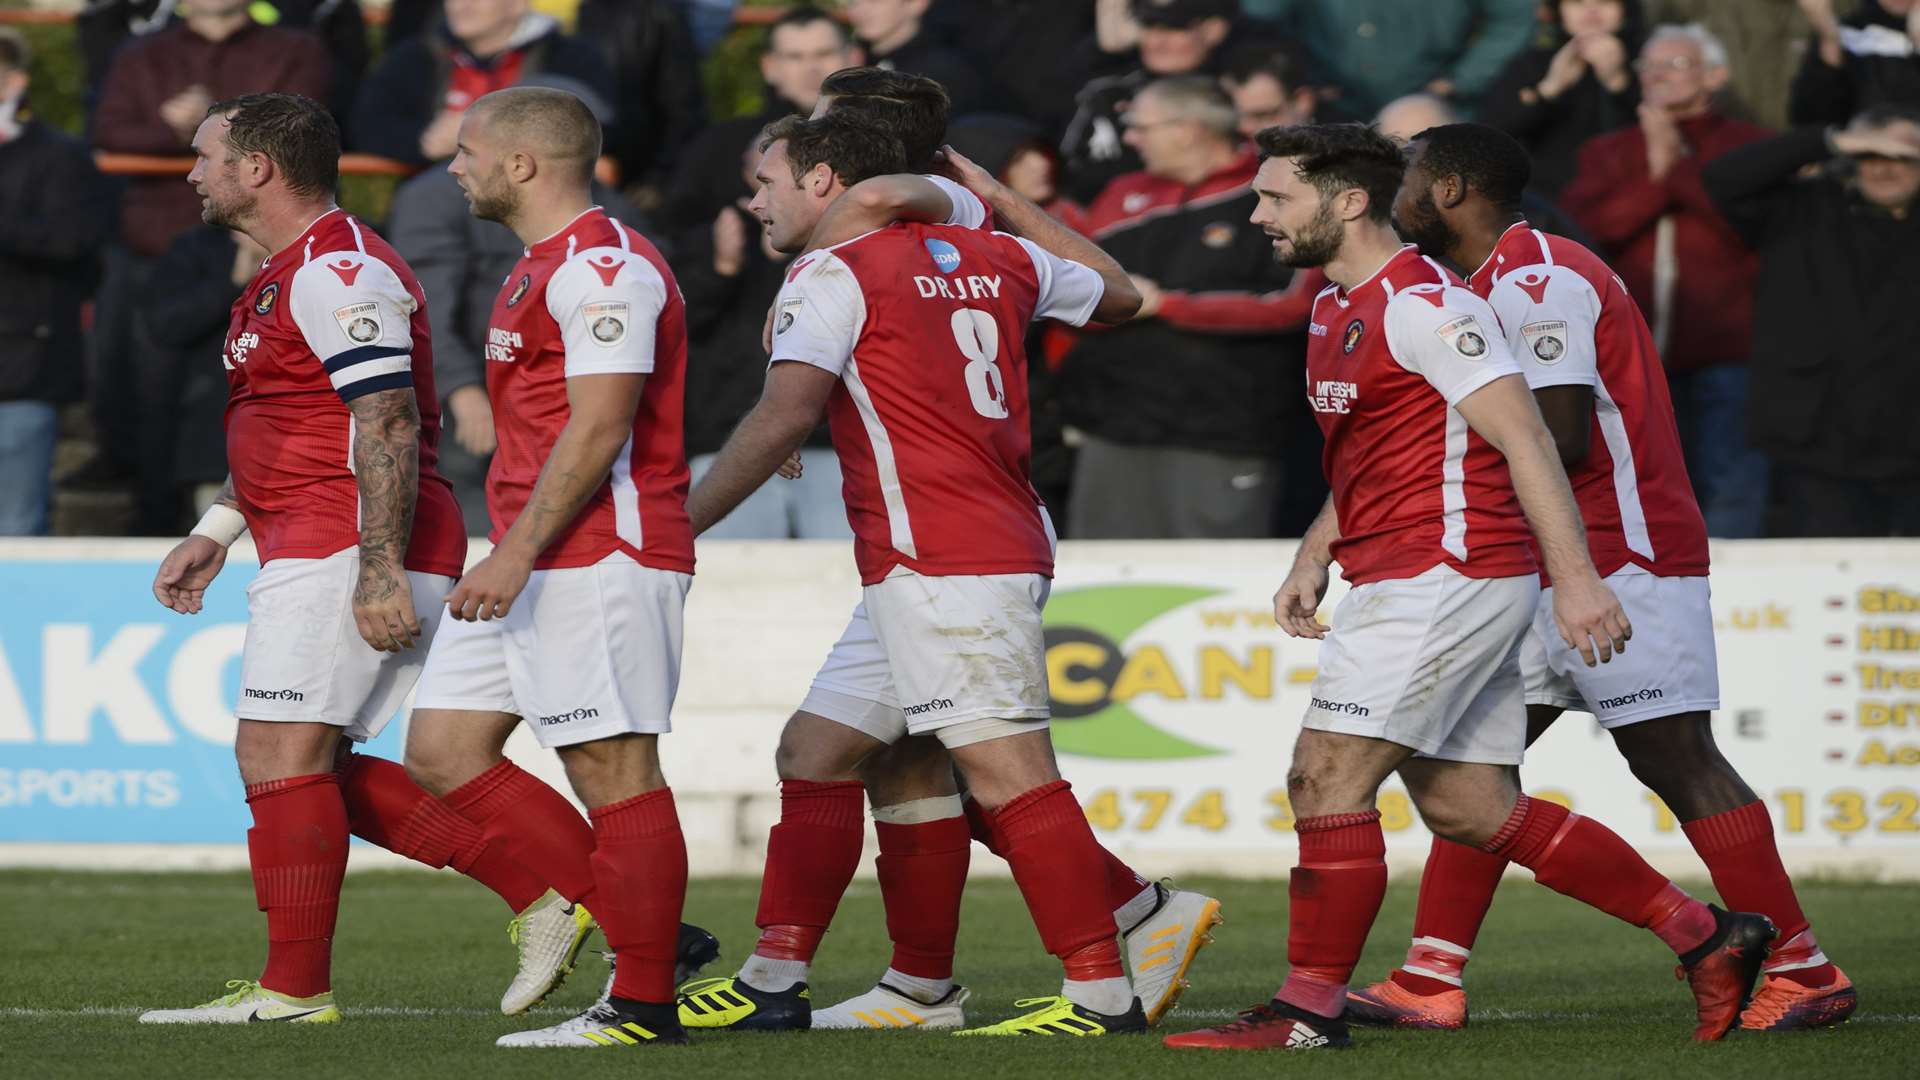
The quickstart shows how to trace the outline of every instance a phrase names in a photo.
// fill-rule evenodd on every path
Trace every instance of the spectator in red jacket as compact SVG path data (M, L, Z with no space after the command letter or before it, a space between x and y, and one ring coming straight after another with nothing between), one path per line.
M157 350L144 331L138 309L152 265L178 236L200 224L201 201L182 174L130 177L120 206L121 246L109 250L105 278L97 298L93 340L93 399L103 458L85 470L86 480L100 486L135 480L137 534L175 535L185 507L172 482L176 411L164 404L173 400L178 388L165 382L165 366L142 362ZM307 31L257 25L248 13L248 0L195 0L183 18L162 30L130 40L113 57L93 119L92 140L98 150L165 156L188 155L191 138L212 102L256 91L285 91L327 101L335 65L321 39Z
M1766 505L1768 462L1749 440L1746 418L1756 256L1708 198L1701 181L1702 166L1725 152L1770 136L1770 131L1723 116L1714 106L1714 96L1729 80L1725 47L1700 25L1662 26L1651 35L1636 65L1643 89L1638 125L1600 136L1581 147L1575 178L1563 192L1560 205L1595 239L1651 321L1667 369L1692 479L1712 536L1751 537L1760 533Z

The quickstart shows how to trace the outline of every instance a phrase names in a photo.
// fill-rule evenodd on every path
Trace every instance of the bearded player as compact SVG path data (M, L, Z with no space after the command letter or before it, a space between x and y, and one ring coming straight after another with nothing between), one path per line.
M860 857L861 784L852 778L865 758L910 734L938 737L991 824L1046 946L1066 967L1063 991L1033 1012L975 1033L1095 1035L1145 1030L1145 1016L1122 969L1110 910L1084 886L1103 875L1101 850L1054 762L1047 727L1047 696L1040 617L1052 569L1052 530L1026 476L1027 437L1022 339L1031 318L1123 320L1139 300L1116 263L1034 210L1010 223L1048 243L950 226L895 225L820 251L812 241L823 215L851 182L903 170L899 141L830 112L819 119L783 121L769 130L754 202L776 249L802 252L779 299L767 388L688 500L695 530L716 520L764 481L829 412L864 586L862 604L781 739L782 817L771 837L758 919L763 938L737 977L683 998L682 1021L695 1026L804 1026L810 959ZM726 1011L744 1008L764 1023L727 1023ZM1073 263L1047 250L1056 246L1086 259Z
M856 771L872 810L879 847L876 870L893 952L888 968L870 990L811 1013L811 1027L865 1030L964 1027L967 991L953 982L955 940L972 839L999 854L987 815L958 789L950 755L933 736L907 736L875 752ZM1156 1023L1175 1005L1197 952L1209 942L1221 906L1213 897L1148 881L1103 847L1102 889L1121 933L1132 982L1150 1024ZM859 183L831 210L813 236L814 247L850 238L902 219L989 229L994 219L986 201L998 203L1011 193L982 170L969 167L971 188L936 175L874 177ZM948 98L938 83L921 76L876 68L849 68L828 76L814 116L833 114L900 139L909 169L923 173L932 168L947 126ZM822 682L822 693L833 692L831 673ZM735 1024L752 1015L735 1007Z
M291 94L259 94L216 103L194 136L193 183L208 223L246 234L271 253L235 304L223 359L231 389L225 424L231 477L213 508L161 565L153 585L157 600L181 614L196 614L233 541L250 529L263 568L250 586L235 751L254 822L247 841L257 900L267 915L269 952L260 978L229 983L232 992L196 1008L148 1012L139 1019L156 1023L332 1022L341 1018L331 993L331 946L350 831L433 866L453 865L491 887L521 914L550 893L545 882L467 820L414 786L396 763L346 752L348 745L376 736L413 687L449 587L465 561L465 533L448 484L435 473L439 424L424 298L411 272L384 241L335 205L340 133L323 105ZM559 967L550 960L521 978L551 983Z
M1677 954L1697 1001L1697 1039L1719 1039L1735 1023L1774 929L1762 915L1722 913L1686 895L1604 826L1518 792L1514 779L1527 734L1519 655L1534 621L1540 590L1529 528L1555 584L1550 611L1561 644L1591 666L1626 648L1632 626L1589 559L1578 511L1550 435L1488 305L1394 234L1389 215L1403 167L1399 146L1361 124L1263 130L1254 221L1273 236L1278 257L1294 266L1322 266L1333 284L1315 300L1308 357L1309 399L1324 433L1331 495L1275 598L1276 618L1290 635L1327 639L1287 782L1299 836L1299 863L1289 881L1288 976L1274 999L1217 1028L1167 1037L1170 1047L1319 1049L1347 1045L1347 983L1384 895L1387 874L1376 792L1397 771L1432 832L1531 868L1541 883L1653 932ZM1315 616L1334 560L1354 587L1327 630Z
M1473 269L1467 286L1492 305L1558 447L1587 528L1590 556L1640 632L1632 649L1601 669L1580 665L1552 633L1549 586L1521 655L1527 697L1529 746L1567 708L1590 712L1611 733L1630 770L1674 812L1727 904L1767 915L1778 929L1760 988L1739 1020L1742 1030L1797 1030L1842 1023L1857 1005L1852 983L1821 951L1779 858L1768 810L1715 745L1709 715L1719 704L1706 529L1688 479L1665 375L1645 320L1622 284L1600 259L1574 242L1538 231L1523 219L1518 205L1531 173L1527 153L1512 137L1482 124L1433 127L1414 137L1394 216L1402 234L1430 254ZM1350 1021L1451 1030L1467 1022L1462 972L1508 860L1436 837L1429 855L1408 959L1388 979L1349 995Z
M671 273L653 245L591 204L589 185L602 142L599 125L579 98L559 90L521 86L484 95L465 114L450 169L479 217L507 225L528 245L498 294L488 330L488 385L500 441L487 481L494 548L446 598L450 621L428 656L409 733L406 767L429 791L446 792L489 784L502 829L519 849L545 846L591 881L589 905L617 959L607 995L581 1014L551 1027L503 1036L502 1047L624 1048L685 1042L674 1012L675 957L687 872L686 850L671 792L660 769L657 742L666 730L679 672L683 607L693 571L692 541L683 504L688 475L681 428L685 351L684 307ZM539 808L519 809L512 790L493 783L508 768L503 744L521 722L559 756L592 824L589 846Z

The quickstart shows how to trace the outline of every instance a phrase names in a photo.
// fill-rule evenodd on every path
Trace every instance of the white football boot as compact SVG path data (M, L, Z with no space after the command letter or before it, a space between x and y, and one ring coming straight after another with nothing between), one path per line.
M882 983L867 992L827 1008L812 1011L812 1029L872 1030L925 1029L951 1029L964 1027L966 1022L963 1004L971 996L968 988L956 986L938 1002L927 1004Z
M241 1024L254 1022L331 1023L342 1020L330 991L307 998L297 998L264 988L257 981L231 980L226 983L228 994L192 1008L148 1011L139 1016L139 1022L153 1024Z
M576 1016L546 1028L511 1033L498 1038L496 1046L514 1048L614 1048L653 1045L678 1045L687 1043L686 1034L675 1019L671 1006L660 1007L664 1020L654 1021L636 1014L625 1013L604 1002L595 1004Z
M570 903L552 889L509 922L509 939L518 949L518 970L500 1002L501 1012L510 1015L522 1013L543 1000L563 983L573 969L577 956L598 925L584 906Z
M1148 916L1123 933L1132 984L1150 1024L1157 1023L1175 1004L1179 996L1189 986L1185 976L1199 950L1212 942L1211 929L1221 923L1219 900L1195 892L1175 889L1156 882L1158 904Z

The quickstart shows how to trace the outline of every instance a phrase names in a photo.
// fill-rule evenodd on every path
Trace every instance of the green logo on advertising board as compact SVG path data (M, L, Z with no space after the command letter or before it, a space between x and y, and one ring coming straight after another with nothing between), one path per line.
M1157 648L1129 655L1125 647L1128 638L1144 625L1179 607L1221 595L1220 589L1162 585L1125 585L1079 589L1053 594L1046 607L1045 638L1053 719L1053 743L1060 752L1092 757L1126 759L1171 759L1213 756L1226 751L1187 740L1151 724L1130 706L1136 687L1154 683L1164 672L1165 654Z

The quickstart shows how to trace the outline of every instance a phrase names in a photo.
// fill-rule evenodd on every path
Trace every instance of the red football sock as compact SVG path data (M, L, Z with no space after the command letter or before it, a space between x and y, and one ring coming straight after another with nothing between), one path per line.
M514 912L523 911L547 891L547 885L510 855L500 839L489 840L482 830L413 782L399 763L355 753L340 773L342 793L353 835L434 868L450 866L495 891Z
M1688 895L1646 863L1631 846L1604 826L1555 804L1521 795L1506 823L1484 847L1487 852L1503 856L1533 871L1539 883L1633 924L1649 928L1680 956L1691 951L1711 938L1716 924L1706 905Z
M992 829L1048 952L1064 960L1069 980L1080 981L1123 977L1115 940L1118 931L1103 894L1087 892L1086 884L1105 877L1100 848L1067 780L1055 780L1021 794L991 813Z
M1462 972L1509 860L1466 845L1434 837L1421 880L1412 941L1405 964L1390 975L1391 980L1416 993L1430 995L1462 988Z
M1770 918L1777 928L1776 945L1765 966L1768 974L1784 977L1813 988L1832 983L1837 972L1818 947L1778 853L1772 823L1764 803L1756 801L1742 807L1682 824L1683 830L1708 869L1715 886L1729 910L1757 912Z
M687 853L671 789L663 788L590 811L595 842L590 861L595 881L593 913L616 957L612 996L659 1005L674 1000L674 976L679 928L687 884Z
M598 915L593 895L595 876L589 860L595 846L594 830L565 796L506 759L444 796L444 804L480 828L489 845L498 844L504 852L570 901L584 904Z
M330 956L347 856L349 831L337 776L324 772L248 785L245 793L256 824L247 834L257 904L267 915L269 953L260 981L265 988L296 997L310 997L330 990Z
M1103 860L1105 894L1110 908L1117 911L1145 890L1151 883L1100 844L1095 839ZM973 798L966 798L963 805L971 836L995 855L1004 858L999 839L995 836L989 814Z
M772 959L810 962L859 863L863 841L863 785L855 781L827 782L787 780L781 782L781 820L771 830L756 922L763 932L754 953Z
M1303 818L1294 823L1299 843L1298 864L1289 877L1288 975L1275 998L1320 1016L1337 1017L1344 1011L1347 985L1384 897L1387 879L1384 838L1378 810Z
M929 979L951 979L961 900L969 867L971 839L966 819L959 816L911 824L876 822L879 847L876 869L893 950L891 968L904 974Z

